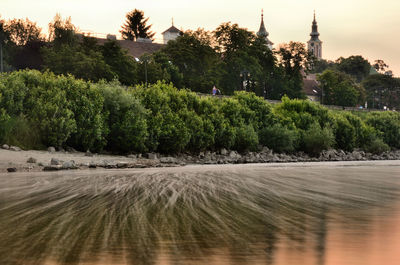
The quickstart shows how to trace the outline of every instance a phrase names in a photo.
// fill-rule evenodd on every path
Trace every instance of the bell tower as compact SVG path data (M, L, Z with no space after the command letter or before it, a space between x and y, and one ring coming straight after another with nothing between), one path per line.
M317 59L321 59L322 57L322 42L323 41L319 40L319 36L318 27L315 14L315 10L314 12L314 19L312 23L312 30L311 35L310 33L311 38L308 42L308 51L312 53Z

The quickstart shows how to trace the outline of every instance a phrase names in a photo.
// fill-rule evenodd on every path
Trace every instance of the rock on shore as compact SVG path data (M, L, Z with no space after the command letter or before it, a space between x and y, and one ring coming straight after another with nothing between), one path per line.
M70 149L57 151L51 147L45 151L24 151L17 147L11 149L9 145L2 145L2 149L0 149L0 172L31 171L55 171L62 170L102 168L109 169L139 168L156 167L169 167L182 166L188 164L235 164L258 163L277 163L300 162L335 161L355 161L378 160L400 160L400 150L391 151L378 155L369 153L359 150L348 152L341 150L328 150L324 151L317 157L311 157L303 152L299 152L291 154L278 154L265 147L258 152L252 152L238 153L238 151L222 149L218 151L208 151L191 154L187 153L174 156L158 154L159 153L134 154L122 156L99 154L94 154L89 152L80 152Z

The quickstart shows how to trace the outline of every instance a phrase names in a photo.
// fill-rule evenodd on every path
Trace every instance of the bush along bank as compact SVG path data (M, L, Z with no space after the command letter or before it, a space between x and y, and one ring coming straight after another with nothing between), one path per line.
M284 153L290 156L303 153L311 157L319 157L327 150L336 149L348 153L355 151L375 155L400 148L400 114L393 112L372 112L360 115L342 111L331 111L318 104L305 100L291 100L284 97L281 104L272 105L251 93L239 92L229 98L201 97L188 90L178 90L171 85L160 82L147 88L142 86L126 88L117 82L106 82L92 83L76 79L71 76L57 76L49 72L42 73L34 70L27 70L0 75L0 142L18 146L24 149L44 149L48 146L63 148L71 147L83 151L90 150L94 152L108 151L114 153L124 154L147 153L151 152L172 155L185 153L197 155L201 152L217 153L221 150L233 150L239 153L260 152L265 147L277 153Z

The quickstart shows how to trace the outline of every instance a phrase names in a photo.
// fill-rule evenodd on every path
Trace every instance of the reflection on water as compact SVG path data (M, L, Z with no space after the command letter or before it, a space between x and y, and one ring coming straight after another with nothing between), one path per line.
M314 167L268 167L261 165L192 167L168 169L151 169L130 171L84 172L25 175L0 175L0 264L45 264L49 265L70 264L275 264L281 265L294 264L398 264L400 245L400 166L334 166L330 165Z

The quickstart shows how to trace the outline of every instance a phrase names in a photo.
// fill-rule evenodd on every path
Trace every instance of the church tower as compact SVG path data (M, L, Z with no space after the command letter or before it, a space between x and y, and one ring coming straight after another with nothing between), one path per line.
M175 40L178 36L182 35L182 32L177 28L174 25L173 18L172 21L172 26L162 33L161 33L163 36L163 43L166 44L171 40Z
M268 48L272 50L272 46L273 44L268 38L269 34L266 29L264 24L263 17L263 11L262 9L261 18L261 22L259 30L257 33L257 36L264 38L266 40Z
M315 15L315 10L314 13L314 19L312 23L312 30L311 35L310 33L311 38L308 42L308 51L312 53L317 59L321 59L322 57L322 41L319 40L319 36L318 27Z

